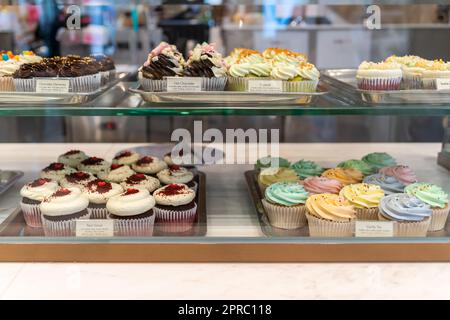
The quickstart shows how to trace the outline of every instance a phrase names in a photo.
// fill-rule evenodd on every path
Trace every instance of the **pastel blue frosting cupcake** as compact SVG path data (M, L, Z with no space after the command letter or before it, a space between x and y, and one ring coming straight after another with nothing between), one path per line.
M303 186L298 183L294 182L279 182L271 185L267 188L265 192L265 196L266 200L274 204L285 206L294 206L302 204L305 204L309 194L304 188Z
M389 195L383 198L380 202L379 207L379 211L382 216L383 217L388 220L399 221L422 221L427 218L431 216L432 210L429 205L425 203L416 197L405 193L401 193L399 194L395 194Z
M368 184L372 184L377 185L382 189L384 190L386 195L394 194L399 193L403 193L405 188L405 185L403 184L393 176L388 176L381 174L378 173L365 177L363 182Z

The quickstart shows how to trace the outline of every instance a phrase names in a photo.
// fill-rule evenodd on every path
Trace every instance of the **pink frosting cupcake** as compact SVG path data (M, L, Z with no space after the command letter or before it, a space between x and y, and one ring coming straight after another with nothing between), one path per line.
M307 191L311 194L320 194L324 193L339 194L340 191L344 186L340 181L323 177L319 177L313 176L315 177L309 177L305 179L302 183L306 191Z
M413 170L409 167L407 166L400 165L396 166L393 166L381 168L379 171L380 174L383 174L387 176L390 176L394 177L399 181L405 185L408 185L414 183L418 181L416 175Z

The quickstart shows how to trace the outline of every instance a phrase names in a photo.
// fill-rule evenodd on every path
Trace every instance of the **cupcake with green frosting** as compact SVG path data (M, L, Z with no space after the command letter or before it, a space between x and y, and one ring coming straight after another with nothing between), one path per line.
M291 165L291 169L293 169L301 179L305 179L309 177L315 176L319 176L325 171L321 166L316 163L312 161L302 160L299 161Z
M236 59L230 66L228 70L228 89L234 91L248 91L249 80L258 80L269 79L272 69L272 64L264 59L260 53L256 51L247 49L243 49L239 56Z
M305 204L309 194L300 183L292 182L280 182L270 185L265 191L265 197L261 200L265 210L270 224L275 227L285 229L296 229L307 225L306 215L306 208Z
M272 184L279 182L298 182L299 179L295 171L289 168L279 167L272 167L263 169L259 174L258 179L259 186L262 192L265 192L265 189Z
M319 82L320 73L313 64L303 61L296 64L290 64L282 62L274 64L271 73L271 79L282 80L282 84L283 92L316 92L317 87Z
M353 160L348 160L340 163L339 162L338 167L345 168L345 169L352 168L357 170L361 172L365 176L375 173L375 170L373 166L369 164L362 160L351 159Z
M362 159L362 161L366 162L368 164L378 171L380 169L384 167L389 167L394 166L396 165L396 161L393 157L386 153L382 152L374 152L376 153L372 153L365 155Z
M258 170L271 167L283 167L287 168L290 166L290 162L286 159L281 157L274 157L269 156L258 159L255 165L255 169Z
M431 220L430 225L428 231L438 231L444 229L448 217L449 211L448 198L448 194L440 187L436 185L428 183L415 183L408 185L405 189L405 193L412 195L416 197L422 201L430 206L432 210Z

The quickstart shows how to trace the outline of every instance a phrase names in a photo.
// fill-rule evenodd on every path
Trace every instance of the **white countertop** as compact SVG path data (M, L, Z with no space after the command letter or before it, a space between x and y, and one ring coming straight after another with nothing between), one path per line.
M308 299L320 298L355 299L367 298L400 299L408 298L425 299L442 299L450 297L450 264L445 263L409 264L354 263L338 264L269 264L261 263L247 264L227 263L127 264L101 264L67 263L62 264L4 263L0 265L0 299L19 298L40 298L44 299L65 298L83 298L87 299L110 298L163 299ZM327 163L334 163L345 158L360 157L362 153L377 151L389 152L402 162L419 169L418 174L430 176L435 181L447 181L449 172L435 165L436 156L441 144L366 144L310 144L282 145L282 155L295 160L293 155ZM0 169L23 169L29 178L59 154L73 148L79 148L98 156L109 158L118 150L128 148L133 145L95 144L84 145L42 144L25 145L17 144L0 144ZM330 152L331 145L337 152ZM0 211L4 201L0 201Z

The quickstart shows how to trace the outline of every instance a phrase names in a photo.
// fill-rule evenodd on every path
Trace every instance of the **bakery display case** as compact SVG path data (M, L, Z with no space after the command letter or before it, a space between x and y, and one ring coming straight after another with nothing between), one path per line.
M409 15L418 7L411 3L393 6L381 1L374 5L322 1L309 4L293 1L277 4L267 1L205 1L171 4L163 1L107 2L46 1L39 3L13 1L2 9L20 24L12 46L0 51L0 261L176 262L201 261L283 262L298 261L450 261L449 209L450 175L450 134L448 121L450 113L450 49L439 42L439 34L449 35L449 7L438 3L421 5L420 15ZM88 40L106 27L109 31L105 45L68 41L76 35ZM53 5L55 15L42 20L44 4ZM51 26L57 29L54 35L42 31ZM381 22L372 16L373 11L381 13ZM28 34L27 42L19 33Z

